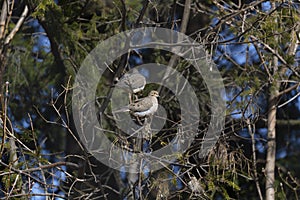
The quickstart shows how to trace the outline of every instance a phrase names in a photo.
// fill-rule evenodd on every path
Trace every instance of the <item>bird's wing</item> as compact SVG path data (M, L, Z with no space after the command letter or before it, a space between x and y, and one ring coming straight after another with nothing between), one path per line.
M135 90L135 89L139 88L143 88L145 86L146 82L146 80L144 76L138 73L133 73L135 74L126 74L118 81L117 86L118 87L125 89Z
M138 88L144 86L146 84L146 80L144 76L140 74L133 74L128 81L129 86L133 88Z
M130 83L130 75L126 74L122 77L121 78L118 82L117 85L120 87L125 86L125 87L129 85Z
M141 99L138 101L129 105L129 109L134 112L141 112L149 110L153 105L153 102L151 97L146 97L142 99Z

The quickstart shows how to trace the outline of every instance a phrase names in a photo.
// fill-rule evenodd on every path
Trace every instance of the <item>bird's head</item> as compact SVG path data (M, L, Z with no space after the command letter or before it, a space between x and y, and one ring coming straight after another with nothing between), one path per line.
M149 96L159 97L159 93L157 91L153 90L149 93L148 97Z

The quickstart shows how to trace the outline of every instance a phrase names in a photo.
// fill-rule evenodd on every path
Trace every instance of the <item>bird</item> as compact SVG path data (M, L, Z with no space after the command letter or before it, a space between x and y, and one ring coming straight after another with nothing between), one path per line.
M127 112L129 111L133 116L138 117L148 117L152 115L157 111L158 107L158 100L159 94L157 91L153 90L147 95L149 96L136 100L135 102L131 103L127 106L119 110L113 111L114 114L120 112Z
M159 93L156 91L152 90L148 95L147 97L140 99L133 103L129 104L128 109L129 107L130 113L131 111L134 116L141 117L150 116L154 114L157 110L158 106L158 101L157 97L159 97Z
M118 87L128 92L129 94L129 99L130 103L132 102L131 95L134 94L135 94L143 90L146 84L146 78L141 74L139 72L136 68L133 68L132 71L133 72L127 73L122 77L118 81L116 85Z

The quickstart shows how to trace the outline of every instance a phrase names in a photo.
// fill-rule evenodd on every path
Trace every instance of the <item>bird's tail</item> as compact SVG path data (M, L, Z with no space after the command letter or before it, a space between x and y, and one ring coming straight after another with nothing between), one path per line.
M119 113L128 112L130 111L128 106L115 110L112 110L112 113L115 114Z

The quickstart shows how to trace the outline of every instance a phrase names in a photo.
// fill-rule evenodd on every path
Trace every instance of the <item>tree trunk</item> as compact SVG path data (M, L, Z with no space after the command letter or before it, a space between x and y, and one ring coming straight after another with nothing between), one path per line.
M274 79L270 81L269 89L268 108L268 120L267 126L268 130L267 139L267 147L266 164L265 168L266 184L265 183L266 200L275 200L275 189L274 185L275 181L275 172L276 150L276 122L277 104L277 100L279 92L280 87L280 83L276 80L278 79ZM275 50L275 56L274 54L273 59L271 62L273 61L273 77L275 77L279 72L278 68L278 64L277 49L273 49ZM275 1L271 3L273 9L277 8L276 7ZM277 16L275 12L274 19L274 23L277 23ZM276 34L273 39L278 42L278 37Z
M276 87L270 87L270 94L268 102L269 103L268 116L268 130L267 141L268 139L267 146L267 150L266 165L265 169L266 181L265 190L266 188L266 200L274 200L275 198L274 179L275 181L275 168L276 148L276 116L277 110L276 106L278 90L276 82L274 85Z

